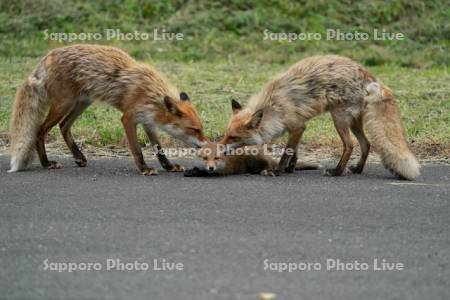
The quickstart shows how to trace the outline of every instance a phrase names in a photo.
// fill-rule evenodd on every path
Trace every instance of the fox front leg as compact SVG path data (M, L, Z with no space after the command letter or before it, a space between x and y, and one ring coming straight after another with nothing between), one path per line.
M133 156L135 162L142 175L146 176L150 176L157 175L157 170L153 168L148 167L145 162L139 143L138 143L136 131L137 127L134 116L132 115L124 114L122 117L122 121L125 131L128 142L129 149Z
M157 157L162 167L169 172L184 172L185 168L182 166L178 164L172 164L168 159L165 154L163 150L159 139L157 135L154 131L153 129L148 126L144 125L144 130L149 138L153 146L156 147L157 153Z
M302 127L295 130L291 130L289 133L288 141L286 145L285 150L280 160L278 167L278 172L280 173L284 172L291 173L294 171L295 165L297 161L297 156L296 151L297 153L298 144L306 127Z
M297 156L297 152L295 151L293 155L291 157L285 169L286 173L293 173L297 164L298 157Z

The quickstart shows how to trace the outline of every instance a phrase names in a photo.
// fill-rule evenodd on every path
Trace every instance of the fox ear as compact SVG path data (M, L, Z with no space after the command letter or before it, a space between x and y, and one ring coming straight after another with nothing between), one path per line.
M175 115L181 115L181 111L178 108L176 101L171 98L172 97L166 96L164 98L164 104L168 112L169 112Z
M263 115L263 111L262 109L257 111L252 115L252 117L247 126L250 128L255 128L259 127L260 124L262 120Z
M190 99L188 95L186 94L188 93L182 92L180 94L180 100L183 101L189 101Z
M242 107L239 102L232 98L231 101L232 110L233 114L234 114L240 111L241 109L242 111Z

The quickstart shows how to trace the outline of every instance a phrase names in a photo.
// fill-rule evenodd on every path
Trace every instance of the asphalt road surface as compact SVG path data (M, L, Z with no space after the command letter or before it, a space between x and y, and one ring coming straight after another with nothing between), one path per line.
M35 163L29 171L7 175L7 156L0 158L0 299L257 299L262 292L277 294L275 299L450 299L450 198L450 165L428 165L423 167L423 176L416 182L394 180L380 165L370 164L363 175L350 175L338 178L323 177L320 171L306 171L274 178L258 176L235 176L220 178L185 178L180 174L161 172L157 177L142 177L135 169L131 159L113 159L89 160L87 168L78 168L69 158L60 159L65 167L60 170L43 170ZM188 165L193 162L180 161Z

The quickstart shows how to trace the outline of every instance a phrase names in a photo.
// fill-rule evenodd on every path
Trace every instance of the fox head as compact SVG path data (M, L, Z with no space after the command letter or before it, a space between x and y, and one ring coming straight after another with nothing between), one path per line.
M162 129L171 135L183 141L189 145L200 148L207 140L204 134L204 131L201 120L197 111L186 93L182 92L180 95L180 101L175 100L169 96L165 96L163 102L163 110L158 119Z
M202 170L207 172L212 173L223 170L225 166L225 159L224 152L225 146L218 143L211 142L206 144L198 150L198 157L202 163L196 167L198 167Z
M247 109L243 109L241 105L236 100L232 99L231 102L232 107L233 115L223 138L222 143L226 145L231 148L236 148L244 145L248 145L261 144L264 142L260 132L260 126L263 116L263 110L259 110L255 112L251 112L251 111Z

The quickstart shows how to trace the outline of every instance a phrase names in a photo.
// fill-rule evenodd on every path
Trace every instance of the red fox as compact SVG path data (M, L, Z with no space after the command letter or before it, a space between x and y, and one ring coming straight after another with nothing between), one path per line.
M246 108L242 108L237 101L231 100L233 114L222 142L230 148L235 148L243 145L262 144L288 131L288 140L285 151L278 165L278 171L292 172L297 158L297 148L306 126L308 120L324 112L330 112L337 131L343 143L343 153L339 162L335 168L326 170L325 175L338 176L343 173L352 152L353 146L349 131L355 135L361 148L361 156L357 165L350 168L353 173L362 173L370 148L370 144L363 131L363 124L368 131L371 143L379 154L385 167L399 177L411 180L420 175L419 164L416 158L408 148L401 123L399 110L391 92L384 85L379 83L384 93L368 94L367 88L372 82L379 82L360 65L348 58L330 55L310 57L302 60L271 81L258 93L249 100Z
M210 142L198 150L198 156L201 162L201 164L191 169L186 170L184 174L187 177L197 177L218 176L244 174L260 174L266 176L274 176L278 175L277 164L276 160L269 156L264 154L264 150L262 146L249 146L239 150L246 151L238 154L228 155L224 154L225 146L214 142ZM319 165L314 163L302 162L303 163L298 163L294 166L295 170L314 170L319 168Z
M45 147L45 137L52 127L59 124L62 135L76 162L81 167L86 166L87 160L75 143L70 130L73 123L94 100L112 105L123 113L122 120L131 153L138 168L143 175L156 175L156 170L147 166L137 140L136 127L141 123L151 142L158 150L158 158L162 166L169 171L185 171L181 166L171 164L162 151L159 139L155 131L160 129L192 146L201 147L206 140L200 118L186 93L178 93L177 89L161 74L155 68L137 62L123 51L117 48L87 44L63 47L52 50L44 57L18 90L15 99L10 126L11 146L11 160L9 173L24 169L32 158L32 152L36 148L42 166L46 168L61 168L60 164L47 158ZM49 110L45 122L43 119L44 113Z

